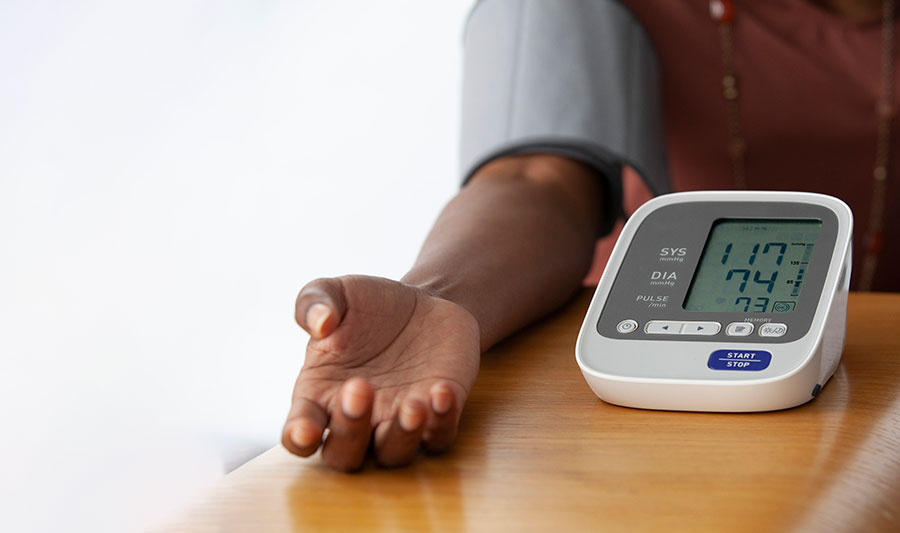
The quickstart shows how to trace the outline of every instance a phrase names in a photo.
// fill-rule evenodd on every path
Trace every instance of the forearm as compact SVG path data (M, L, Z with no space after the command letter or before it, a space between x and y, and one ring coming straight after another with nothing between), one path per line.
M414 266L402 280L456 303L470 311L479 323L483 350L525 325L558 307L577 290L590 266L601 217L602 185L599 177L588 167L567 159L553 156L536 155L505 158L485 166L444 209L427 239Z

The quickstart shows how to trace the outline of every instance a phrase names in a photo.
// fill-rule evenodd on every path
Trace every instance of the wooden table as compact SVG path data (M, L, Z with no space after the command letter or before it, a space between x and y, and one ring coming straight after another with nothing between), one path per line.
M562 531L591 529L608 531L661 530L706 531L900 531L900 294L851 294L848 340L840 368L816 401L787 411L755 414L721 414L643 411L613 406L598 400L586 386L574 360L574 342L591 294L585 292L564 310L491 350L484 356L481 373L464 413L460 440L452 453L436 458L421 458L414 466L394 471L369 467L358 474L340 474L325 468L317 457L302 461L278 446L227 476L221 486L183 517L172 530L320 531L349 529L399 531L515 530Z

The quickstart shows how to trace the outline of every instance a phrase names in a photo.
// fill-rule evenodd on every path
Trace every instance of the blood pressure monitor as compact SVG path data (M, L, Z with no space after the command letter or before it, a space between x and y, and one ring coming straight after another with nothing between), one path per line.
M800 405L815 397L836 369L843 349L851 259L852 212L841 200L825 195L794 192L721 191L667 194L647 202L630 217L618 240L592 300L576 344L576 359L589 386L602 399L612 404L649 409L736 412L776 410Z

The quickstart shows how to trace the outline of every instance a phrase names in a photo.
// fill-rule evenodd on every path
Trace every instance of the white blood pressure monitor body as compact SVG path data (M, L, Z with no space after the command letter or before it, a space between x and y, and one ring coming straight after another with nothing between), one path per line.
M629 219L616 244L591 303L576 344L576 359L594 394L609 403L646 409L734 412L767 411L799 406L815 397L837 368L843 348L851 261L852 213L845 203L826 195L794 192L721 191L677 193L660 196L644 204Z

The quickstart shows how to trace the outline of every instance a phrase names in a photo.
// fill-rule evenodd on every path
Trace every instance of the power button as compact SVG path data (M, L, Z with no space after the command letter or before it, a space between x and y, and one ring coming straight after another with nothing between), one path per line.
M627 319L620 321L616 328L619 333L627 334L636 331L638 328L638 324L635 320L631 319Z

